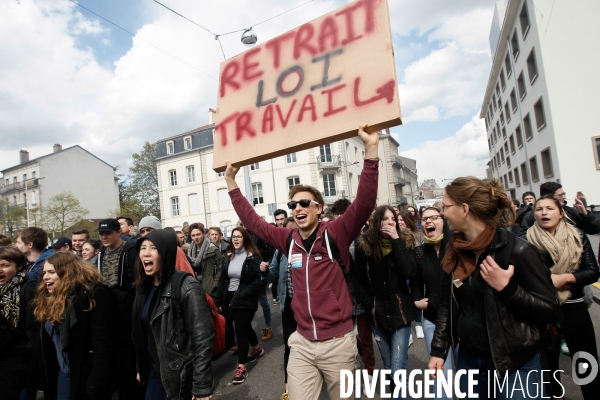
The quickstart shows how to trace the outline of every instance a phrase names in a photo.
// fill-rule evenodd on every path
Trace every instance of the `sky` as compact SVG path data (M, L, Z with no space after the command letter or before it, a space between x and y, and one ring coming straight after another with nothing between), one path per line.
M133 153L140 151L145 140L152 142L207 124L207 109L216 107L219 67L224 55L212 34L167 10L152 0L79 0L79 4L97 15L68 0L0 0L0 152L0 170L19 164L19 149L28 150L32 159L49 153L56 142L64 148L78 144L126 174ZM484 177L488 154L484 121L478 118L492 62L488 39L495 0L389 0L390 16L403 124L390 129L399 144L400 154L417 160L419 181L433 178L442 186L444 180L466 175ZM342 0L288 0L232 0L206 1L162 0L161 2L214 33L220 34L252 26L257 34L259 44L348 3ZM227 58L248 50L240 42L240 32L220 37ZM258 23L296 7L295 9L264 23ZM125 32L106 20L130 32Z

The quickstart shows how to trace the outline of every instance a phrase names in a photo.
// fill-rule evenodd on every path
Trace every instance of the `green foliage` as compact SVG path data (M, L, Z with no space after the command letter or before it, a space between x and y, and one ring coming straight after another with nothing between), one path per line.
M5 234L15 240L19 230L20 230L26 227L26 216L27 214L26 209L19 205L12 204L9 199L2 199L0 202L0 217L1 233Z
M141 152L132 154L132 165L126 180L121 180L119 184L120 208L116 214L128 216L134 219L136 224L140 219L147 215L154 215L161 219L158 184L158 177L156 165L157 151L157 147L155 143L145 142Z
M81 221L90 212L86 208L82 207L78 199L70 192L62 192L49 199L46 205L43 209L43 216L45 228L50 235L56 237L64 236L67 229Z

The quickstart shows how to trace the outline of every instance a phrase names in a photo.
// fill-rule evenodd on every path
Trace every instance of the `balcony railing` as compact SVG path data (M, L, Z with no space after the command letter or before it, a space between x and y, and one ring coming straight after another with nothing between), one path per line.
M340 168L342 165L341 155L321 155L317 157L317 161L319 169L320 168Z
M4 195L5 194L15 191L19 190L22 188L24 188L24 182L22 186L21 187L21 182L17 182L17 183L10 184L0 187L0 194Z
M6 185L0 187L0 195L4 195L10 193L14 191L24 190L26 186L25 181L21 181L19 182L18 182ZM39 184L39 179L29 179L27 182L27 189L31 189L37 187Z
M395 174L394 173L392 180L392 181L394 185L398 185L401 187L405 186L407 182L406 181L406 180L399 175Z
M347 198L346 197L345 190L330 190L328 191L321 192L321 193L324 199L325 204L331 204L337 201L338 200Z

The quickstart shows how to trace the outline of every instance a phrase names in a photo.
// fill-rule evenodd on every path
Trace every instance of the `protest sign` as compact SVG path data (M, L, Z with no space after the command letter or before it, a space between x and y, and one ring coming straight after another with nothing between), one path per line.
M224 171L226 159L238 166L245 165L357 135L359 124L368 123L370 132L401 124L401 118L387 0L357 0L223 62L221 66L214 143L213 170Z

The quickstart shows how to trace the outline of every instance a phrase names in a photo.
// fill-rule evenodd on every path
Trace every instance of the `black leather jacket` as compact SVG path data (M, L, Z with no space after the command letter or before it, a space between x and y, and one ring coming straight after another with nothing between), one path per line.
M212 323L210 312L204 293L199 282L190 275L182 282L181 291L181 308L188 334L183 348L179 348L174 319L176 315L171 300L172 287L170 281L165 285L160 295L151 317L150 324L156 345L159 362L154 365L160 365L160 378L167 394L170 399L190 400L187 395L191 386L191 393L197 397L206 397L213 393L213 380L211 362L213 354L214 329ZM138 370L143 381L147 381L149 364L148 351L140 320L140 315L146 299L143 288L139 287L134 303L134 315L138 315L134 323L133 335L138 361Z
M476 263L478 267L487 255L491 255L504 270L510 265L514 265L514 274L508 285L500 293L484 283L484 294L483 298L488 339L495 367L500 374L519 367L533 357L538 350L542 332L546 325L557 320L559 308L549 271L543 264L539 253L533 246L503 229L498 229L495 237ZM456 333L456 320L461 308L454 296L454 286L452 282L452 274L445 274L437 321L431 345L431 356L445 358L451 342L455 345L460 339Z
M154 341L156 345L154 364L159 369L160 379L169 399L180 400L189 400L192 396L205 397L213 394L213 380L211 360L213 356L214 328L205 293L198 281L190 275L183 280L180 291L180 306L187 333L181 346L175 327L176 314L172 301L172 277L175 272L175 264L177 239L170 231L156 230L138 240L138 250L147 238L157 247L163 261L161 283L156 303L150 314L149 324ZM150 285L143 284L136 287L136 295L133 306L133 337L136 353L138 372L143 383L148 380L150 357L148 350L148 337L144 337L144 331L140 317L147 297L150 291Z

